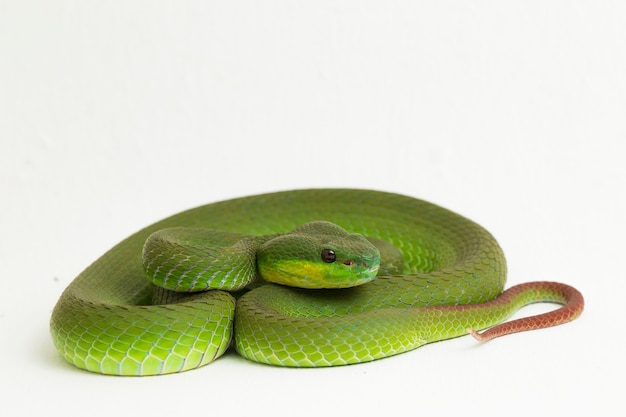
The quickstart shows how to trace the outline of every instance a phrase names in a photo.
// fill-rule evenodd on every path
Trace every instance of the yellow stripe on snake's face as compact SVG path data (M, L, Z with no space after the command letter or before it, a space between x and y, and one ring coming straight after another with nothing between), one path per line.
M380 264L380 255L377 248L361 235L349 233L337 225L328 222L318 221L305 224L288 233L269 240L260 247L257 256L257 269L265 281L303 288L344 288L356 286L370 281L375 278Z

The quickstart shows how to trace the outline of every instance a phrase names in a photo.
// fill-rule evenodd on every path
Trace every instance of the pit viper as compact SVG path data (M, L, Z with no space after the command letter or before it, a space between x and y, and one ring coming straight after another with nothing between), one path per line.
M60 354L74 366L98 373L118 375L158 375L194 369L216 360L232 345L241 356L257 362L292 367L322 367L366 362L408 351L425 344L469 334L482 341L510 333L555 325L575 319L583 310L584 300L578 289L556 282L531 282L514 286L503 292L507 270L502 249L491 234L473 221L432 203L402 195L368 190L340 189L313 189L287 191L244 197L201 206L166 218L126 238L85 269L63 292L52 313L50 325L53 341ZM525 305L537 302L549 302L563 305L555 311L507 322L512 314Z

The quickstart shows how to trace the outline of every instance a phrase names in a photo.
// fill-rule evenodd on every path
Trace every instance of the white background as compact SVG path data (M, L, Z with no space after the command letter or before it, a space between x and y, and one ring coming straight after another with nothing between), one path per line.
M300 415L541 415L617 415L623 412L623 332L625 199L626 79L626 11L623 2L545 1L170 1L0 1L0 416L39 415L43 412L93 416L206 413ZM67 365L55 352L48 330L49 314L62 291L85 266L127 235L160 218L197 205L243 195L294 188L341 186L380 189L424 198L454 210L482 224L498 238L509 260L509 284L541 279L565 281L581 289L587 300L586 310L579 320L562 327L510 336L481 345L467 337L430 345L406 354L368 364L330 369L284 369L258 365L231 354L202 369L166 377L120 378L89 374ZM547 309L532 306L525 314Z

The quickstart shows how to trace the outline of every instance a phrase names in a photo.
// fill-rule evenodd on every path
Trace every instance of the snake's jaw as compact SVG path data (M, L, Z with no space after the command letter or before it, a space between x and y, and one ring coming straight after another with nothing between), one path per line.
M269 282L295 287L310 289L319 289L348 288L358 286L373 280L376 276L379 268L379 263L377 259L369 262L358 260L335 262L331 265L326 265L319 263L302 262L298 260L286 260L273 263L271 268L267 266L259 266L259 270L263 279Z

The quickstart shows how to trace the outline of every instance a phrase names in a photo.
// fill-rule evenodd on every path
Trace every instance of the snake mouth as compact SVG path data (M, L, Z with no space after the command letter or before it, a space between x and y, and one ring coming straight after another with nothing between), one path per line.
M335 263L335 268L332 268L330 273L325 269L319 269L317 264L295 263L288 261L275 264L270 271L266 270L263 277L266 281L293 287L312 289L323 289L346 288L357 286L369 282L375 278L379 269L379 263L374 259L370 261L361 259L359 260L351 259Z
M353 259L349 259L342 262L342 264L346 266L353 278L346 282L347 286L357 286L372 280L376 277L379 269L380 263L375 260L367 260L361 259L357 260Z

